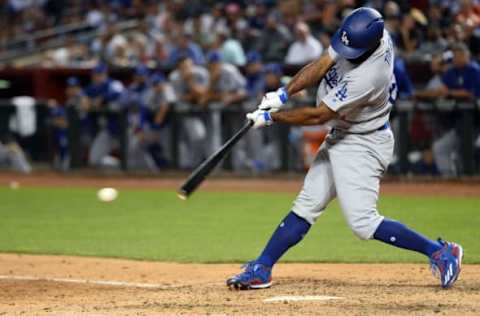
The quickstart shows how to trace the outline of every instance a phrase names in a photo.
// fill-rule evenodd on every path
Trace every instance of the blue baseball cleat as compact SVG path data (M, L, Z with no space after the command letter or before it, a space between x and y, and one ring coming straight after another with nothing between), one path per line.
M243 272L228 279L226 283L228 287L232 290L240 290L261 289L268 288L272 285L271 268L255 262L256 261L251 261L243 266L244 270Z
M440 277L441 284L443 288L448 288L454 284L460 274L463 255L463 248L459 245L455 243L451 242L446 242L438 238L439 243L443 246L443 248L433 253L430 259L430 263L433 274L437 277Z

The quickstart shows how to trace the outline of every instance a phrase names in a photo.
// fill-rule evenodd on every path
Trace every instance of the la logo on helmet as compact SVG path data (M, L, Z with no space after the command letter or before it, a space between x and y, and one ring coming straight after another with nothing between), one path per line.
M347 36L347 35L346 31L343 31L341 36L341 40L345 45L349 46L350 41L349 40Z

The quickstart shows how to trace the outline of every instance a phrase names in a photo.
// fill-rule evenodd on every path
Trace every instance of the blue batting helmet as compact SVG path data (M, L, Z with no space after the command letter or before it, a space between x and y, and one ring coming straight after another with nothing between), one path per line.
M384 28L384 21L380 13L374 9L363 7L352 11L352 13L345 18L342 25L333 36L331 44L334 50L341 56L347 59L355 59L361 56L368 51L376 47L383 36Z

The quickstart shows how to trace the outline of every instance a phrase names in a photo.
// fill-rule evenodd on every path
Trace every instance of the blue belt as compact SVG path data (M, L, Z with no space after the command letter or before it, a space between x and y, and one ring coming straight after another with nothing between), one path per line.
M389 128L390 128L390 123L387 121L386 123L376 130L376 131L380 131L385 130Z
M344 133L348 134L365 135L370 134L377 131L382 131L390 128L390 123L387 121L386 123L377 129L371 130L372 131L360 132L351 132L345 131ZM334 127L332 129L330 133L334 133L338 130Z

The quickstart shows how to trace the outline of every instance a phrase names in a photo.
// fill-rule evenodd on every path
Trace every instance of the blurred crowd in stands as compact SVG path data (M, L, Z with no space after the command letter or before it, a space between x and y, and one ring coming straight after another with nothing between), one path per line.
M83 42L73 37L65 39L65 46L45 52L39 65L46 67L93 67L91 81L87 84L74 77L67 79L66 104L50 101L57 148L57 166L64 170L69 168L67 108L77 109L81 123L82 144L86 149L86 160L92 166L114 166L119 164L112 153L118 145L118 127L112 118L91 114L101 109L128 109L128 163L130 168L145 168L155 171L171 163L169 113L172 106L191 106L205 114L183 118L179 146L180 168L192 168L221 143L219 115L215 110L215 104L237 108L240 113L252 108L266 91L274 90L285 82L284 67L290 65L301 66L319 57L329 45L329 40L347 14L357 6L364 5L374 7L384 14L386 28L392 36L396 47L395 74L397 79L399 99L432 102L441 98L472 102L480 96L480 69L476 62L480 56L480 5L478 0L412 0L408 1L356 0L283 0L206 1L194 0L90 0L1 0L0 40L2 44L33 32L57 27L62 24L83 23L101 33L93 41ZM454 175L458 166L458 136L456 132L457 120L449 114L415 112L410 129L413 150L411 157L412 171L424 174ZM279 138L274 135L275 128L262 132L253 132L238 148L232 159L234 170L250 169L259 172L279 169ZM291 129L288 139L301 158L297 164L301 168L308 165L326 132L326 127ZM414 87L406 65L413 61L430 62L433 78L424 86ZM109 68L129 67L134 69L133 81L129 84L110 77ZM130 19L138 21L137 27L125 32L119 32L118 22ZM298 97L304 102L315 103L313 90ZM480 137L475 144L480 149Z
M83 23L101 31L102 35L93 42L79 42L73 37L68 39L68 46L49 52L50 62L54 65L79 67L84 63L106 59L112 64L120 66L135 66L141 63L153 66L175 66L179 54L188 53L197 64L205 64L205 54L212 50L221 50L226 61L239 66L245 65L247 52L253 50L258 51L265 61L292 64L302 64L320 55L323 49L329 45L329 38L341 23L342 18L356 6L365 5L374 7L384 13L387 28L392 35L402 57L409 59L428 59L430 55L447 48L452 43L465 42L475 58L479 57L480 51L479 39L480 11L477 0L405 0L395 1L373 0L360 1L350 0L333 1L329 0L315 0L311 1L293 0L276 1L272 0L205 1L197 0L63 0L1 0L0 5L1 9L0 30L0 42L4 43L43 30L76 23ZM123 34L117 31L116 22L135 18L141 23L136 30Z

